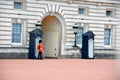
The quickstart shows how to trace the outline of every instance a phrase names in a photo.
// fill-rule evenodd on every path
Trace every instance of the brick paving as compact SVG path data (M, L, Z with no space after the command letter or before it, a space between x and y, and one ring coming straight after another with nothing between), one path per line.
M11 60L0 60L0 80L118 80L118 75L120 75L116 72L118 72L117 66L118 64L118 60L110 60L96 59L92 60L86 59L50 59L38 60L18 59L13 60L9 59Z

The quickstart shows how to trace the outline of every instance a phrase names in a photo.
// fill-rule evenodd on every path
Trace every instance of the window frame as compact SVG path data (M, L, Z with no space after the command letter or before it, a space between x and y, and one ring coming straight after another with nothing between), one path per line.
M111 28L104 28L104 46L107 47L111 47L111 40L112 32ZM105 45L105 40L106 36L105 35L105 31L106 29L110 31L109 34L110 32L110 36L106 38L109 38L109 43L110 41L109 45Z
M20 37L21 41L20 39L20 43L16 43L12 41L13 37L13 34L11 40L12 45L22 45L22 33L23 29L22 31L23 25L22 23L18 23L12 22L12 28L13 28L13 24L21 24L21 28ZM12 35L13 33L13 29L12 30Z
M81 23L77 23L79 27L82 27L83 29L83 33L88 31L89 30L88 25L89 24ZM81 44L77 44L77 43L76 41L77 47L78 45L81 49L82 47L82 42Z
M104 46L105 49L114 49L115 47L115 39L116 31L115 33L116 28L115 30L115 25L105 24L104 30L105 29L107 28L111 30L111 36L110 40L111 38L110 45L109 46L105 45Z
M23 10L23 3L21 2L14 2L14 9L17 10ZM20 9L16 8L15 7L15 3L17 3L21 4L21 5Z
M106 17L115 17L115 9L106 9ZM107 16L107 11L110 11L111 12L111 16Z
M27 42L28 37L27 26L27 20L26 19L12 18L11 25L11 47L28 47ZM22 36L21 39L22 40L21 43L12 43L12 23L21 23L22 24L21 35Z
M78 15L83 16L87 16L88 8L86 7L78 7ZM79 14L79 10L82 9L84 10L84 14Z
M26 9L26 1L24 0L14 0L13 5L14 10L24 10ZM22 5L21 4L21 9L15 9L14 7L14 3L16 2L17 3L21 3Z
M81 44L78 44L78 42L77 42L78 39L77 40L78 30L77 30L77 34L76 34L76 43L79 47L82 47L82 42L81 42ZM81 28L82 29L81 39L82 39L82 34L84 33L84 27L80 27L78 29ZM82 40L81 41L82 41Z

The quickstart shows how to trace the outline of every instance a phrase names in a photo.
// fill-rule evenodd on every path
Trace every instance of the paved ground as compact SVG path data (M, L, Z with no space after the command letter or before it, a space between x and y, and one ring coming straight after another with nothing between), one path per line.
M0 60L0 80L119 80L117 79L118 77L117 71L118 69L116 67L118 63L117 60L98 60L94 60L76 59L53 59L35 60L20 60L16 59L18 60Z

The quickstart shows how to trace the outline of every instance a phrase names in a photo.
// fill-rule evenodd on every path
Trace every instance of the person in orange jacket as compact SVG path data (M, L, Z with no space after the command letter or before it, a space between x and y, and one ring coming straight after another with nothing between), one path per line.
M43 59L43 53L44 47L42 43L42 40L39 40L39 44L37 45L37 49L39 53L38 54L38 59Z

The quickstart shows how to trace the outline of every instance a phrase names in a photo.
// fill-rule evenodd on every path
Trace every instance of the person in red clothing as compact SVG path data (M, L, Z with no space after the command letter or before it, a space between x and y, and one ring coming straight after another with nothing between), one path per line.
M38 54L38 59L43 59L43 53L44 47L42 43L42 40L39 40L39 44L37 45L37 49L39 53Z

